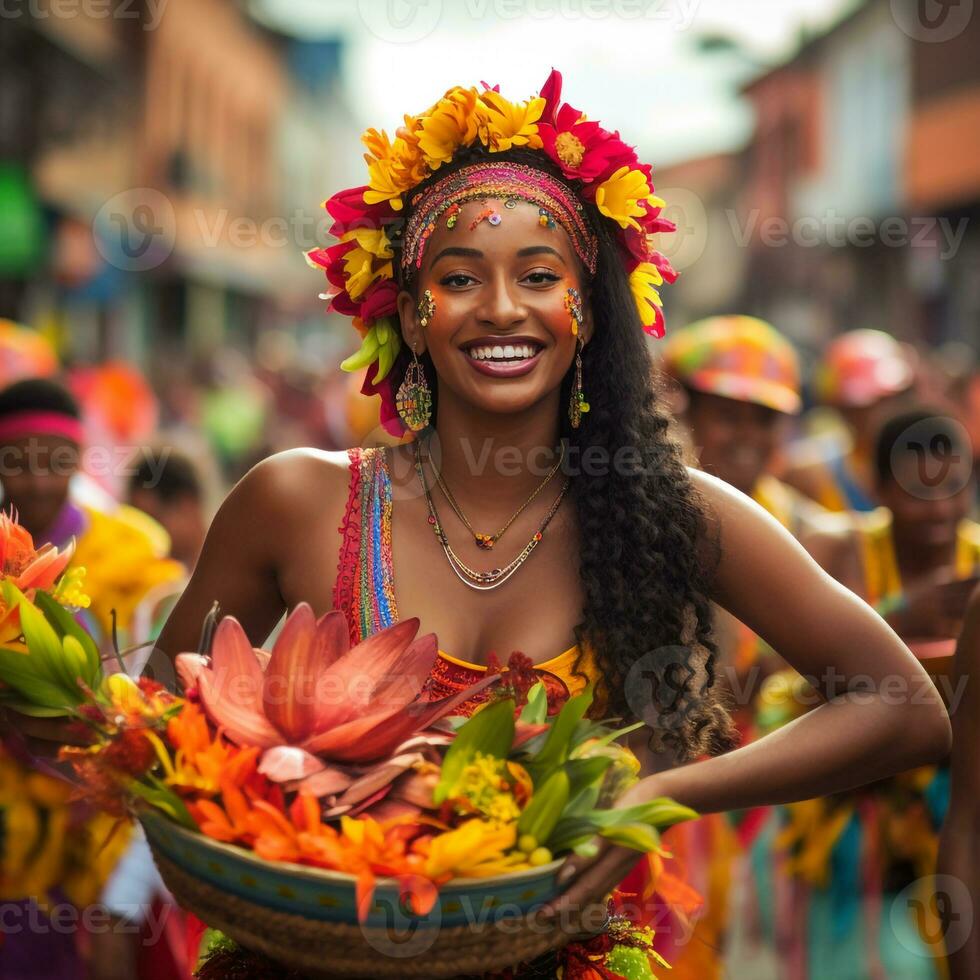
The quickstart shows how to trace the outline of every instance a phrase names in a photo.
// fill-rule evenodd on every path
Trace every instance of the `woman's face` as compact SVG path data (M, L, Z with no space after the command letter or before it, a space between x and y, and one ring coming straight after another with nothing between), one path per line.
M457 401L491 413L519 413L534 406L559 387L575 356L576 339L565 300L570 288L576 289L583 300L584 321L578 330L585 343L591 337L592 321L585 298L582 268L562 226L542 226L536 205L520 201L509 207L500 199L464 203L451 230L442 215L427 242L417 284L417 296L429 288L436 308L426 327L419 327L415 297L403 290L397 301L403 336L419 355L427 349L438 374L440 405ZM501 217L498 224L483 218L470 226L488 208Z

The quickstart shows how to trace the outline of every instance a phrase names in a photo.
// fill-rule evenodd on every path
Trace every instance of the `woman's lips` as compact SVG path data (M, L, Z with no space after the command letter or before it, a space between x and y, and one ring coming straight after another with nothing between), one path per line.
M505 361L486 359L478 359L471 357L467 351L461 352L469 364L478 372L493 377L514 377L523 375L533 370L541 354L543 349L539 349L533 356L527 358L513 359Z

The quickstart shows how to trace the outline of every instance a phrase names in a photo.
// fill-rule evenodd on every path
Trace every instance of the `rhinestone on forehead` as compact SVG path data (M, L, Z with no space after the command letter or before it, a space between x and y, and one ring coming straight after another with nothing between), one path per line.
M564 228L577 254L591 275L595 273L598 249L597 240L587 224L582 203L568 186L540 170L523 164L490 162L463 167L410 198L412 213L404 230L401 266L407 279L421 266L426 243L434 230L441 215L451 208L471 200L491 198L505 199L509 208L511 201L523 200L544 209Z

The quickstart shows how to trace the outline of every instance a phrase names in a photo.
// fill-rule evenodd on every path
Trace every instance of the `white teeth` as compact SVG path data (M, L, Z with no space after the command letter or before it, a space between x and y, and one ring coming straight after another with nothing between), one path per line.
M471 358L479 360L490 360L503 361L519 359L527 359L536 355L539 349L536 345L500 345L476 347L469 348L467 352Z

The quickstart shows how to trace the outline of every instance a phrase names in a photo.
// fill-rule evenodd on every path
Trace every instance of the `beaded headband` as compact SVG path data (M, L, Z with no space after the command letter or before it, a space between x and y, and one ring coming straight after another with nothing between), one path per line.
M411 198L412 213L404 233L401 261L402 270L409 276L421 266L426 241L434 230L439 219L450 208L473 200L493 198L526 201L543 209L541 216L546 222L549 216L564 228L578 256L591 275L595 273L598 246L596 238L586 224L583 205L570 188L538 169L520 164L503 162L499 163L478 163L458 170Z
M654 248L654 235L675 230L675 225L660 214L665 202L654 194L650 165L640 162L633 147L561 99L562 77L554 69L537 95L524 102L509 102L496 88L451 87L439 101L418 115L406 117L392 139L382 130L368 129L363 135L369 183L339 192L323 203L334 222L330 229L340 244L307 252L308 262L326 273L328 309L350 317L362 340L361 349L340 365L346 371L366 370L362 393L381 396L381 422L390 433L401 436L406 430L395 408L390 371L404 349L397 323L398 285L394 277L395 242L403 231L401 262L407 276L418 270L426 242L439 216L463 201L491 197L526 200L539 205L542 223L560 223L590 274L596 270L597 245L584 205L589 205L611 226L644 332L663 337L664 324L658 287L677 278L667 258ZM464 167L420 194L415 190L461 149L480 143L490 155L517 147L541 153L543 169L512 163L482 163ZM406 227L402 215L406 202L413 210ZM557 167L561 181L545 172Z

